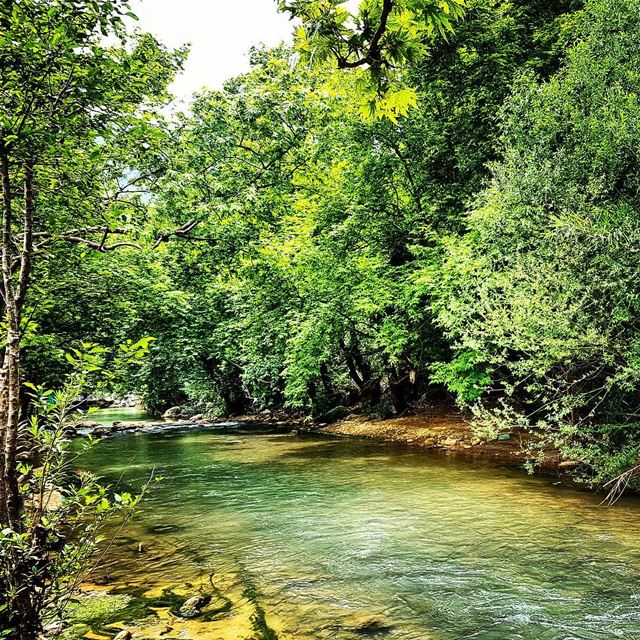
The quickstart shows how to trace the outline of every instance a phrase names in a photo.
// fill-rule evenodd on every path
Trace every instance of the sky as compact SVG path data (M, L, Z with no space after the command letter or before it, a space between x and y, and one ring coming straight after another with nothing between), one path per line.
M291 42L292 25L287 16L276 12L276 0L136 0L131 7L140 19L138 25L141 29L152 33L171 48L191 42L191 51L184 71L172 85L171 90L179 100L188 100L192 93L205 87L219 89L224 81L249 69L248 54L250 47L262 43L272 47L283 41Z

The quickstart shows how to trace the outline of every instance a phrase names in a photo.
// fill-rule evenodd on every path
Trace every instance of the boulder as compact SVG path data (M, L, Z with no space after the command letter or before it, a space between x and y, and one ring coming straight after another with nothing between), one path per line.
M48 511L54 511L58 509L63 505L64 497L61 492L56 489L52 488L47 491L44 497L44 508Z
M182 409L178 406L175 406L168 409L164 412L162 417L165 419L176 419L181 417L182 413Z
M129 408L139 406L140 402L140 397L133 393L129 393L122 397L114 398L113 397L111 406L121 408Z
M203 608L211 601L211 595L194 595L186 600L180 608L178 612L179 615L184 618L194 618L198 616Z
M125 629L123 629L112 639L115 640L129 640L132 638L132 634L129 630Z

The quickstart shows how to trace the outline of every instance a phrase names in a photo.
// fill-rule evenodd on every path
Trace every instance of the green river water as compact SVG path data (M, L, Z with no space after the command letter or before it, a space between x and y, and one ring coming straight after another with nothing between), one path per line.
M375 442L199 430L186 430L131 435L104 440L82 459L82 464L125 486L138 486L154 471L164 478L145 499L142 511L109 552L105 570L119 586L176 584L211 574L235 573L251 581L267 614L277 619L279 638L347 640L362 636L366 630L354 630L349 621L358 616L374 616L378 622L367 636L392 640L439 640L592 639L611 638L640 639L640 501L625 499L613 507L602 507L598 496L555 486L550 481L507 469ZM156 552L136 554L138 541Z

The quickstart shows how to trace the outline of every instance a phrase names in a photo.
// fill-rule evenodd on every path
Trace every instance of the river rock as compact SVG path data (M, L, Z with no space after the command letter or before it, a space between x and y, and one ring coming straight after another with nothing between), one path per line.
M182 413L182 409L178 406L175 406L168 409L164 412L162 417L166 419L176 419L181 417Z
M107 436L114 432L112 427L102 425L97 427L92 430L91 435L98 438Z
M340 625L340 629L354 633L364 635L381 633L390 630L383 617L378 615L366 615L358 616L356 615L349 619L344 623Z
M211 601L211 595L195 595L186 600L180 608L178 612L181 617L188 618L194 618L198 616L203 608Z
M63 426L63 432L65 436L65 437L72 438L78 435L77 428L73 425L68 424Z
M113 640L129 640L132 638L132 634L129 630L125 629L123 629L115 636Z
M121 408L130 408L135 407L140 405L140 398L137 394L133 393L129 393L122 397L111 397L111 406Z
M94 429L103 426L102 424L94 421L81 421L76 424L77 428L90 429Z
M453 447L458 445L459 444L459 440L454 438L447 438L441 441L441 445L445 447Z
M560 462L558 466L561 469L572 469L577 467L581 464L580 461L574 460L565 460L561 462Z
M141 427L143 425L139 422L133 421L115 421L113 424L113 431L126 431L136 429Z
M63 622L58 620L51 623L47 625L43 628L43 635L48 638L51 637L55 637L59 636L62 632L64 626Z

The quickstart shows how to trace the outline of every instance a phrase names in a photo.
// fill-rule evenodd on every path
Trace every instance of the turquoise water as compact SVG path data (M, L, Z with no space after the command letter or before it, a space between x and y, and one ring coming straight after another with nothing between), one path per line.
M256 435L193 430L182 432L131 435L103 441L84 460L84 465L124 485L138 486L153 472L164 477L145 500L143 511L110 552L107 571L119 585L166 585L210 574L231 571L247 576L257 589L264 609L280 621L280 638L347 640L362 636L349 621L372 615L380 622L368 637L396 639L564 640L613 638L640 639L640 502L629 498L611 508L600 506L598 496L554 486L550 480L534 478L515 471L378 443L262 434ZM133 551L139 542L164 551L141 556Z

